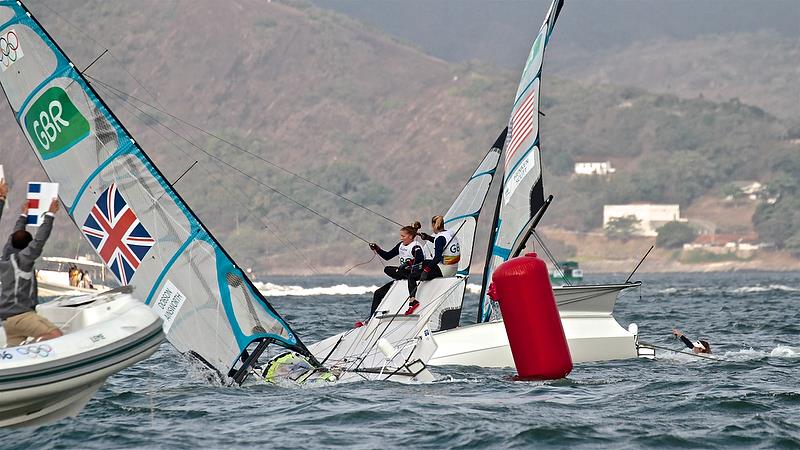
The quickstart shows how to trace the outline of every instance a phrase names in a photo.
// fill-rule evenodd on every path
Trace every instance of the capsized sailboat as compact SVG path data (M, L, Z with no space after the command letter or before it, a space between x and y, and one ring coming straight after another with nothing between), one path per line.
M222 384L241 383L258 367L262 373L279 374L299 359L314 373L324 373L325 381L390 378L399 381L418 381L432 378L425 366L433 345L425 342L424 330L413 336L395 322L386 325L382 331L351 346L342 358L358 363L326 368L324 359L317 359L296 333L251 282L118 119L97 92L21 2L0 1L0 32L8 50L0 61L0 81L14 115L40 163L51 180L60 183L59 195L69 215L119 284L133 288L134 294L161 317L166 338L179 352L201 362ZM273 358L275 345L291 353L289 358ZM403 342L393 340L402 334Z

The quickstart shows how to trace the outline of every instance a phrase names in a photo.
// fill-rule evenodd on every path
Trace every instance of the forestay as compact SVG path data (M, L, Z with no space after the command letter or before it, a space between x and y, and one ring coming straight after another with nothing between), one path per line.
M255 288L181 198L66 56L21 3L0 0L0 82L17 121L50 179L60 184L60 197L73 220L119 282L135 287L135 294L151 306L163 319L168 339L179 351L193 354L224 376L236 365L244 349L255 340L269 340L305 355L310 354L289 326Z
M497 266L509 258L511 246L532 214L535 214L544 202L540 148L539 126L540 81L544 52L563 4L563 0L553 0L545 20L533 44L523 71L513 104L508 130L503 161L504 174L502 188L499 196L496 226L492 234L491 252L484 275L484 289L491 281L492 273ZM488 321L492 314L491 304L484 292L480 297L478 322Z

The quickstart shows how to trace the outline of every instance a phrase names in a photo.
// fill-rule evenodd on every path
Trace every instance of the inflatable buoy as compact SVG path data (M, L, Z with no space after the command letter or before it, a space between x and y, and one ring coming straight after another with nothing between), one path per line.
M511 259L498 266L492 277L492 284L489 289L489 296L499 303L509 342L519 379L530 380L559 379L569 374L573 364L550 282L546 265L534 252L523 256Z

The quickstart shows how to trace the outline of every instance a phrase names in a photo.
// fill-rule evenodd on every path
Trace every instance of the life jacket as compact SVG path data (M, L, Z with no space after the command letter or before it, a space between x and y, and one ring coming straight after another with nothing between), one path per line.
M451 232L445 229L444 231L437 233L433 236L434 240L434 249L435 247L435 242L438 237L444 237L447 242L443 251L441 265L448 266L456 265L457 266L460 260L460 244L458 238Z
M410 244L406 245L401 242L398 249L400 265L401 267L403 266L410 265L415 263L414 251L415 247L421 247L417 241L412 241Z

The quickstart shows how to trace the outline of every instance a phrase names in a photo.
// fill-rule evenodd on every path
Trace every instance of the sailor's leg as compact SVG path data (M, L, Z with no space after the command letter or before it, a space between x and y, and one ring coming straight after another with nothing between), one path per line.
M375 291L373 295L373 300L370 313L370 319L374 315L377 309L387 293L391 288L393 282L389 282Z
M420 281L426 281L431 280L437 278L442 278L443 275L439 266L433 264L427 272L423 272L420 277Z

